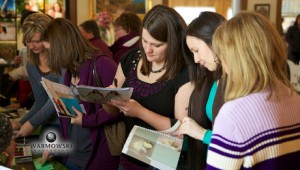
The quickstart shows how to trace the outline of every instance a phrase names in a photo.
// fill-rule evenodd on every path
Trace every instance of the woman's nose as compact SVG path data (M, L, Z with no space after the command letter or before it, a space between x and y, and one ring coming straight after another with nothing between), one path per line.
M145 49L144 49L146 53L152 52L152 48L151 45L145 45Z
M194 55L194 62L196 63L200 63L200 60L198 56L196 55Z

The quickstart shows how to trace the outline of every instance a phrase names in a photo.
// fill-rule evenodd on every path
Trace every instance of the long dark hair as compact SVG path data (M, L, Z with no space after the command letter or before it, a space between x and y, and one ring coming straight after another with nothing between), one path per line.
M210 71L206 68L195 63L193 54L188 47L186 43L186 38L187 36L191 36L196 37L202 40L211 48L212 46L212 41L213 35L215 31L220 24L226 20L223 16L217 13L205 11L206 12L201 12L199 16L190 23L187 28L183 37L183 47L184 57L189 67L189 75L192 82L195 83L195 88L200 89L203 84L204 80L207 79L207 83L209 83L220 76L221 76L221 72L222 72L220 64L217 70L213 72Z
M140 34L142 34L142 29L146 29L150 34L154 38L159 41L166 42L167 44L167 49L165 61L166 69L165 74L157 81L171 79L177 76L182 68L185 64L182 51L182 41L181 41L184 31L186 27L186 24L182 17L172 8L162 5L156 5L146 14L142 23L142 28ZM151 69L152 63L148 62L143 47L141 51L143 59L143 65L142 63L141 73L145 75L149 75ZM142 48L142 42L140 41L141 45Z

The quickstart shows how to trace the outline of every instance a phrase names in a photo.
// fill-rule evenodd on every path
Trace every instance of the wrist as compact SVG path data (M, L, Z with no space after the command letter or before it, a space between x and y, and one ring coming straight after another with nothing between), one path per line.
M202 142L207 131L207 129L202 129L199 134L199 138Z

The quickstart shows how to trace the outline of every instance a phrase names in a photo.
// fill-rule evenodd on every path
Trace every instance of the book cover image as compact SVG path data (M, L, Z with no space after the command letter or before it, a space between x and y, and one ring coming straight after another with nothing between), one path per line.
M172 137L168 135L136 126L135 126L128 138L122 151L124 153L130 156L140 160L150 165L160 169L176 169L180 155L182 147L182 140L177 138Z

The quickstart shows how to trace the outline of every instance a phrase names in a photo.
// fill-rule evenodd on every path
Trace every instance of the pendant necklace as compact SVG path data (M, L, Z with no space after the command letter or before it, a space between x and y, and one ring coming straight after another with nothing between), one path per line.
M162 72L165 68L165 64L163 67L158 70L152 70L152 67L150 71L152 72L150 73L158 73Z

